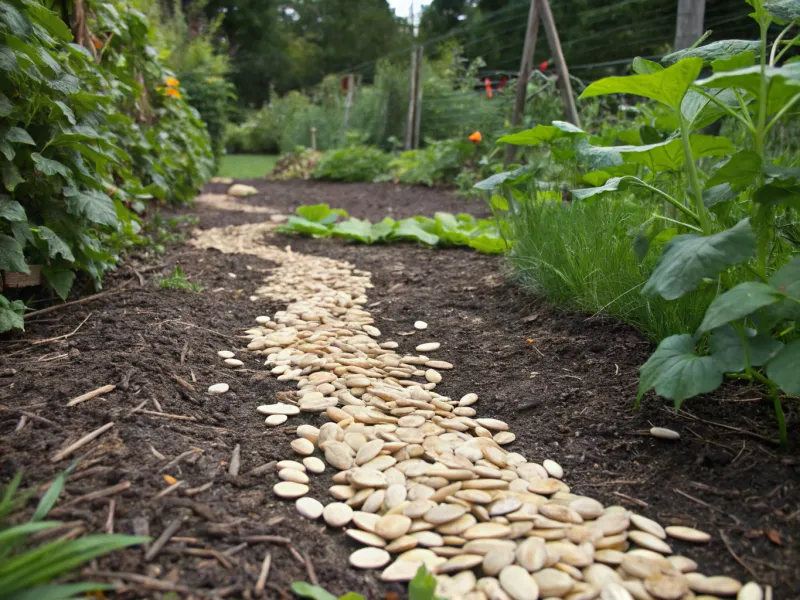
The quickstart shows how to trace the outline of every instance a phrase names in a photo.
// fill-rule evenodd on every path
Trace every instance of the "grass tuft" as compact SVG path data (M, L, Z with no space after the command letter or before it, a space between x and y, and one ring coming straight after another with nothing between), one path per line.
M265 177L268 173L272 171L279 158L277 155L243 154L234 154L222 156L217 176L222 177L228 177L236 179L260 179Z

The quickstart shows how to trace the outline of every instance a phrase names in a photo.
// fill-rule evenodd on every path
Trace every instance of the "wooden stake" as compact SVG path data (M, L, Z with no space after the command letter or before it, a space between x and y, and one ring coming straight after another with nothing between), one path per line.
M512 127L517 127L522 121L524 113L527 86L533 67L533 61L539 26L539 14L537 0L531 0L530 4L526 34L517 85L515 101L511 122ZM512 144L506 144L505 165L510 164L514 160L517 147Z
M687 48L693 45L704 33L704 17L706 0L679 0L678 4L676 26L676 34L674 44L674 49L679 50Z
M347 92L345 106L345 113L344 117L343 128L345 131L348 129L350 116L355 92L355 75L351 73L347 75Z
M422 59L422 47L416 46L412 48L411 57L409 105L408 111L404 146L407 151L418 147L419 128L418 121L418 103L421 99L421 92L418 88L420 84L420 70ZM415 133L416 135L416 144L415 141Z
M317 129L316 127L312 127L310 131L311 131L311 147L314 152L318 151L317 150L317 139L316 137Z
M424 47L420 44L417 48L416 63L416 75L417 79L416 84L416 96L414 122L414 134L413 141L414 149L418 149L420 145L421 115L422 91L422 71Z
M537 0L539 4L539 8L543 25L546 33L550 50L554 60L559 80L559 84L566 115L566 119L580 128L580 122L574 99L568 68L564 58L561 45L556 26L548 0Z

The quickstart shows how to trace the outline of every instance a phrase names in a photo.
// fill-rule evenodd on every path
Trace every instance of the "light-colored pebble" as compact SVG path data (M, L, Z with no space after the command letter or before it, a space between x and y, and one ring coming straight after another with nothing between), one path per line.
M225 383L218 383L212 385L208 387L208 393L214 395L219 395L228 392L230 388L229 384Z
M437 350L442 346L439 342L429 342L427 343L423 343L416 346L415 350L418 352L429 352Z
M325 465L323 461L316 457L310 456L306 456L302 462L303 464L309 472L317 474L323 473L325 470Z
M266 425L273 427L278 426L284 423L288 420L288 416L281 414L269 415L265 420Z
M317 519L322 515L324 508L322 504L315 499L308 497L302 497L296 500L296 508L299 514L309 519Z
M234 352L227 350L222 350L217 352L217 354L220 358L227 359L231 359L235 357L236 356Z
M290 444L291 448L298 454L304 456L308 456L314 453L314 444L307 439L303 438L295 438Z
M330 527L343 527L347 525L351 522L354 510L349 506L347 504L335 502L325 506L322 514L325 521Z
M514 600L538 600L539 596L539 590L536 582L525 569L517 565L509 565L502 570L498 578L500 585L505 593Z
M673 430L667 428L657 427L652 427L650 430L650 434L654 437L661 439L668 440L676 440L680 439L680 434Z
M383 567L391 560L390 554L383 549L371 547L366 547L353 552L350 556L349 561L352 566L363 569L375 569Z
M244 362L238 359L232 358L228 358L223 361L227 366L234 368L240 367L244 366Z
M295 499L305 495L309 491L309 487L307 485L289 481L281 481L273 486L274 493L278 496L285 499Z
M428 324L423 321L419 320L414 323L414 328L418 330L424 330L428 328Z
M262 405L257 408L257 411L262 414L271 415L286 415L290 416L299 414L300 410L299 407L293 405L282 403L274 403L276 404Z
M711 539L710 534L693 528L681 526L669 526L665 528L666 534L673 538L688 542L701 543L708 543Z

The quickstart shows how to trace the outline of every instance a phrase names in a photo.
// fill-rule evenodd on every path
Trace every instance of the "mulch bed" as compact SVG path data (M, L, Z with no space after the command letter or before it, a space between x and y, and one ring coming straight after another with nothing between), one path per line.
M96 533L107 527L112 499L114 532L146 532L155 539L175 520L181 523L170 543L148 561L139 547L97 561L94 570L142 574L171 583L183 595L250 598L265 552L273 556L266 598L282 598L292 581L317 578L332 592L358 591L370 599L406 595L402 586L379 583L376 574L348 567L347 556L357 546L341 533L298 517L291 503L277 500L270 490L278 478L269 463L289 457L293 428L303 422L319 426L326 417L300 414L279 428L266 430L254 408L290 388L269 375L258 359L240 351L245 370L226 369L215 352L243 347L237 336L254 323L254 317L284 308L248 299L273 266L250 255L228 255L176 245L160 258L131 257L145 282L125 267L106 281L107 290L126 284L120 292L29 319L27 333L0 339L0 483L22 468L28 487L47 482L78 458L83 458L68 482L55 517ZM777 598L793 598L800 587L800 468L797 401L784 401L792 437L790 453L780 454L772 409L755 388L731 384L708 396L687 402L678 416L656 397L647 396L640 411L633 410L638 368L652 348L640 334L621 323L556 311L511 282L502 259L458 249L436 251L408 244L369 247L279 235L273 243L301 252L346 260L374 274L369 306L385 339L398 340L402 352L431 339L442 342L441 357L455 364L440 387L448 396L479 393L478 414L506 420L518 438L509 448L533 460L558 459L573 490L609 504L620 504L668 524L694 525L713 535L709 545L672 544L700 564L701 572L772 584ZM325 202L361 218L405 217L440 210L488 216L484 205L437 190L381 184L326 184L315 182L255 182L261 193L243 201L289 213L298 205ZM201 206L176 212L197 214L202 228L260 221L264 214L231 212ZM158 289L154 279L169 273L176 263L205 288L201 294ZM115 426L67 459L54 463L48 459L67 444L111 421ZM116 390L68 409L66 401L109 383ZM679 442L657 440L646 433L653 424L681 431ZM131 582L126 598L160 598L146 583ZM312 495L323 500L332 472L312 478ZM125 490L93 500L79 500L82 495L115 486ZM232 390L221 397L206 394L208 385L227 381ZM165 473L186 483L163 498ZM431 324L427 331L404 336L418 318ZM239 446L239 474L231 474L231 459ZM48 420L29 417L18 431L22 411ZM224 192L226 186L208 185L207 192Z

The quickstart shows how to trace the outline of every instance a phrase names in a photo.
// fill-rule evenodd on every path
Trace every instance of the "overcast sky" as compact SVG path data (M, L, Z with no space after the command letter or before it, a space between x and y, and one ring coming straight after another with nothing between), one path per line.
M390 5L394 10L396 15L406 18L408 17L410 8L413 2L415 12L417 15L423 2L427 3L428 0L388 0Z

